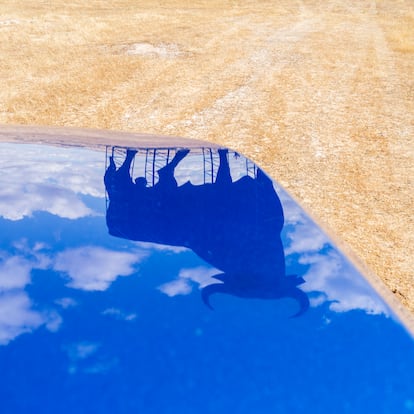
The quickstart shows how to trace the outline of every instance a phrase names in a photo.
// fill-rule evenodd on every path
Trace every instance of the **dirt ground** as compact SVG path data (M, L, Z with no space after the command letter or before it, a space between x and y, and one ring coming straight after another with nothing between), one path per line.
M254 160L276 179L317 218L343 240L377 274L408 309L414 312L414 6L413 0L290 0L268 1L207 0L203 1L165 0L70 0L3 0L0 4L0 124L41 125L99 128L196 138L226 145L243 153Z

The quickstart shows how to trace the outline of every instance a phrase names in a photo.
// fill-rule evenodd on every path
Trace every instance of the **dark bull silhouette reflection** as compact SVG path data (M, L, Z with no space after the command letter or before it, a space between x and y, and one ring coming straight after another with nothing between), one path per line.
M128 150L122 165L117 169L112 156L104 178L109 200L106 219L110 235L128 239L190 248L201 258L223 272L214 276L219 282L202 288L202 301L211 308L209 297L216 293L224 293L246 298L276 299L290 297L298 301L300 309L294 316L299 316L309 308L309 298L298 286L305 281L296 275L287 276L285 272L285 258L280 233L284 223L282 206L270 179L258 168L255 179L247 175L236 181L232 181L226 150L218 150L220 163L215 182L210 184L194 185L189 182L179 187L174 176L175 169L181 160L188 155L189 150L179 150L171 161L158 171L159 182L148 188L146 179L142 177L132 180L130 170L136 151Z

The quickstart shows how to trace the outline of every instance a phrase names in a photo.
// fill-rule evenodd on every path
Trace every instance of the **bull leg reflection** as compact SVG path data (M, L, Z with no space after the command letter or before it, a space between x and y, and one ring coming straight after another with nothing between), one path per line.
M215 184L224 186L232 184L232 180L227 156L228 154L228 150L226 149L220 149L219 151L218 149L219 157L220 161L216 179Z
M136 150L128 150L127 151L126 158L121 166L117 171L113 156L110 157L110 164L105 174L104 179L105 185L110 199L120 198L124 198L133 188L133 184L132 179L130 175L130 170L131 164L137 152Z
M185 157L190 151L189 149L178 150L173 158L167 165L162 168L158 170L159 180L155 187L161 188L165 190L172 190L177 188L177 182L174 176L174 171L177 166Z

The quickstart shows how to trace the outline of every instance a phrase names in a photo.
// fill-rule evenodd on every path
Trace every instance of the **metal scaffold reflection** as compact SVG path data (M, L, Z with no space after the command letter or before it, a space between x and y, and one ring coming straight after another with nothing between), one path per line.
M167 148L144 148L138 147L134 149L137 153L131 164L130 174L132 178L139 177L145 177L147 183L147 187L153 187L159 180L158 171L167 165L170 161L182 148L175 147ZM197 168L191 169L188 174L187 180L196 181L202 184L214 183L220 163L218 149L205 147L192 148L188 158L195 164L197 164ZM231 170L242 176L246 175L256 179L257 169L254 163L246 158L242 157L235 151L229 151L227 156L231 166ZM125 158L128 147L106 146L106 161L105 168L107 168L111 156L117 169L121 166Z

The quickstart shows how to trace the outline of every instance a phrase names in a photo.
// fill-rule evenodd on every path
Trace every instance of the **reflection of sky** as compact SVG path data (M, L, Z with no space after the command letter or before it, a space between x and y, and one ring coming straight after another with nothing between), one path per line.
M302 289L311 294L311 304L315 306L330 302L329 308L333 311L342 312L356 309L363 310L370 314L389 314L388 308L381 298L373 294L373 290L365 280L360 277L356 269L337 251L333 247L329 240L325 235L293 201L282 189L278 188L277 190L283 204L285 213L285 219L284 238L286 259L288 264L294 262L303 266L305 270L303 276L306 282Z
M0 168L2 172L2 185L0 189L0 216L12 220L18 220L30 215L35 211L46 211L61 217L74 219L93 214L93 210L87 207L82 200L82 196L102 197L102 154L96 153L86 161L85 154L77 149L67 149L63 151L59 148L49 147L41 145L25 145L21 152L16 144L2 144L2 150L0 154ZM90 169L91 164L100 168ZM18 157L15 152L19 150Z
M101 247L91 246L78 247L80 248L66 250L57 254L54 265L54 270L67 273L70 279L68 286L79 289L86 290L106 290L113 281L119 276L129 276L135 272L134 264L140 261L145 255L141 252L133 253L112 251Z
M177 278L158 287L159 290L169 296L184 295L191 293L193 289L193 286L197 286L199 289L214 283L219 283L218 280L211 277L220 273L218 269L201 266L200 267L187 269L182 269L179 273Z
M31 300L25 289L31 282L31 273L32 269L43 269L47 264L47 260L33 252L32 258L28 258L18 255L11 256L7 253L0 252L0 345L5 345L18 336L44 325L51 331L56 331L59 327L61 320L59 314L54 311L48 310L41 311L33 309Z
M85 153L78 149L67 149L30 145L17 157L13 157L14 145L7 145L1 153L0 162L4 171L2 188L3 194L0 211L5 219L18 220L22 223L17 232L19 239L10 238L9 243L13 246L14 256L5 251L1 256L0 272L1 306L5 311L3 315L13 314L0 320L0 340L5 343L25 332L29 332L44 325L55 331L61 322L60 310L76 306L76 302L71 296L55 298L53 303L44 310L35 309L25 288L31 285L33 271L43 270L58 275L68 288L86 291L105 291L121 276L131 276L140 272L140 264L151 256L190 254L188 249L145 242L129 242L129 249L107 245L107 236L103 237L102 227L93 238L96 226L101 224L104 205L102 177L104 172L103 153ZM277 189L284 206L286 225L283 233L288 272L303 275L307 283L301 288L310 294L311 305L318 306L328 303L330 311L341 312L357 309L364 310L370 314L388 314L388 310L381 299L372 295L372 290L364 280L357 276L355 269L330 245L329 241L282 189ZM170 297L190 294L209 284L221 282L211 277L221 272L202 261L200 265L191 267L182 266L174 272L168 272L168 279L159 283L158 290ZM176 168L178 180L183 183L190 180L201 185L200 164L204 165L201 153L193 156L191 154ZM245 159L230 154L233 180L237 180L247 172ZM26 231L28 220L42 228L53 225L50 230L37 232L44 236L40 241ZM125 313L120 309L109 307L102 314L120 317ZM39 216L39 210L57 216L53 224L45 216ZM76 228L88 229L91 234L80 237ZM73 230L69 230L63 219L71 219ZM139 171L141 159L137 156L135 169ZM35 214L33 218L22 219Z
M31 250L26 240L13 243L13 257L5 252L0 254L0 344L6 344L23 333L30 332L43 325L51 331L57 331L62 320L59 313L59 307L66 309L77 305L76 301L70 297L55 298L54 302L41 311L35 309L32 301L25 289L32 283L32 272L42 270L62 279L68 287L85 291L104 291L120 276L129 276L137 272L137 264L148 255L150 251L135 248L128 252L112 250L96 246L85 246L56 252L48 245L38 242ZM132 318L129 314L124 319ZM119 310L118 316L122 315ZM106 315L111 312L107 310Z
M211 311L202 303L200 289L211 283L221 283L211 277L220 272L186 248L131 241L109 236L105 221L105 204L103 186L104 154L72 149L65 150L29 145L29 152L43 164L38 165L23 152L13 156L13 146L7 146L0 158L3 171L9 158L16 173L0 176L2 193L15 191L6 204L0 201L0 340L1 391L9 397L2 401L4 412L35 412L41 398L43 412L170 412L223 413L232 409L240 413L262 412L301 413L305 411L326 412L335 406L335 412L409 412L414 396L410 387L414 380L414 350L404 331L388 316L388 309L356 271L284 192L280 192L287 222L283 232L288 274L301 274L307 282L300 287L309 294L312 307L303 317L288 319L296 305L288 299L278 301L248 300L217 294L217 310ZM30 204L30 193L19 194L22 188L36 192L46 183L64 208L59 212L52 208L47 194L40 195L40 202ZM196 162L189 160L189 169L196 171ZM79 186L80 176L85 177L85 186ZM236 173L243 174L242 162ZM31 183L24 188L25 178Z

